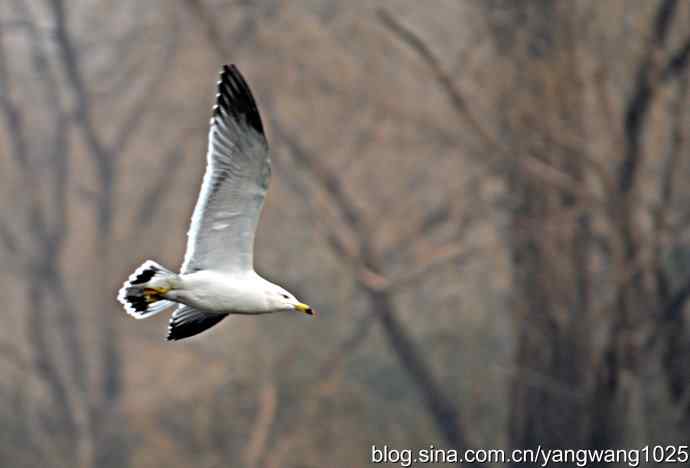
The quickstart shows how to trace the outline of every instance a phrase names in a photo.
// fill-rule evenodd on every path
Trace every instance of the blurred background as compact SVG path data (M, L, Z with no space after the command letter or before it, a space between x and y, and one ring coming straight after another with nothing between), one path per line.
M683 0L474 0L396 1L276 0L1 0L0 15L0 297L3 307L0 335L0 467L198 467L299 468L368 466L372 444L400 448L607 448L686 443L690 437L690 125L690 2ZM165 343L167 316L136 322L114 300L121 283L147 257L174 269L182 262L189 219L204 172L208 125L218 72L222 63L237 63L255 92L272 147L274 174L257 239L257 269L319 310L317 319L294 315L231 318L206 333L180 343Z

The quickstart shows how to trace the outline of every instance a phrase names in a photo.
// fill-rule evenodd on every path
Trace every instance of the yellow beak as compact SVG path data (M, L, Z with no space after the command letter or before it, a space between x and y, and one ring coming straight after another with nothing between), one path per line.
M302 312L308 315L315 315L315 313L311 307L309 305L301 303L297 303L294 307L296 311Z

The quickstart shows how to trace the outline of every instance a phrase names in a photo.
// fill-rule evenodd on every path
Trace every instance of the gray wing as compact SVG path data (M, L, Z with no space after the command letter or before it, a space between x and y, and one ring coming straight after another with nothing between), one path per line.
M249 88L239 71L234 65L225 65L220 75L216 105L214 106L209 135L209 146L207 156L207 165L200 194L191 220L185 257L181 270L183 274L205 269L228 271L245 271L253 269L253 249L254 237L270 178L270 160L267 142L257 107Z

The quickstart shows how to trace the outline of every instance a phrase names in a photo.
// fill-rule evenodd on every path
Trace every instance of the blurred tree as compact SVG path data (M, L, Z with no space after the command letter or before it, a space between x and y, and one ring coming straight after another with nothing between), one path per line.
M586 100L610 85L599 80L627 79L614 75L614 64L586 41L597 7L587 2L480 2L496 38L497 52L507 60L496 63L508 77L498 101L494 134L476 117L461 90L428 44L385 12L380 17L399 38L419 54L448 95L463 123L471 128L487 152L494 154L489 160L507 178L512 220L507 239L512 252L518 345L515 376L512 387L511 442L514 447L615 447L639 443L640 421L644 420L643 370L661 356L674 400L685 414L687 402L687 373L676 366L679 359L687 361L687 351L688 331L682 307L689 298L685 279L673 293L669 289L667 265L660 260L669 245L660 238L674 235L665 221L675 180L669 174L682 150L678 133L684 118L676 109L661 123L648 121L661 87L679 81L680 107L687 107L686 82L690 37L685 23L673 20L681 14L678 1L659 1L656 10L635 18L643 29L647 17L652 25L639 36L649 38L642 47L639 67L630 67L632 89L620 98L620 123L613 121L614 130L602 135L588 125L601 117L587 113L598 112L612 118L608 94L593 111ZM665 160L655 160L667 177L641 184L639 175L645 152L642 141L663 130L665 125L672 127ZM556 392L533 378L535 374L577 392ZM659 210L643 202L656 192L662 194ZM621 156L619 162L602 156L602 145ZM680 44L668 45L674 23ZM647 217L658 219L652 230L641 221ZM619 54L621 61L631 57Z
M690 267L688 243L690 193L683 181L688 171L690 4L675 0L449 1L429 2L185 0L170 2L55 0L0 1L0 269L5 325L0 332L0 466L244 466L259 468L365 465L370 445L476 447L602 447L686 440L690 425L689 327ZM273 148L275 173L258 241L257 264L325 312L309 324L287 317L241 320L172 347L159 339L165 318L133 323L117 307L113 293L144 253L165 263L180 257L203 166L212 77L220 62L238 62L256 94Z
M21 27L14 31L3 30L0 34L0 105L6 126L15 186L22 210L9 213L0 220L0 230L6 251L13 255L14 272L24 280L28 310L20 316L24 320L32 378L42 386L38 394L47 393L47 402L33 392L20 395L28 401L16 407L17 419L36 420L27 433L29 446L35 449L33 466L47 463L81 467L125 466L128 462L124 416L121 407L123 392L121 354L113 315L100 313L98 317L91 317L87 309L106 310L113 309L111 291L103 286L111 283L114 267L112 256L118 249L112 232L117 214L114 195L118 186L119 160L149 110L142 96L152 97L165 75L165 68L151 67L150 77L139 72L139 80L147 85L137 93L134 87L126 87L114 93L109 101L97 96L90 75L98 59L80 43L64 0L48 0L42 6L21 0L11 0L3 17L11 12ZM87 160L93 161L98 176L95 190L84 197L92 199L96 246L88 266L90 273L76 285L71 285L65 264L69 239L88 219L73 220L76 167L84 162L77 137L85 144ZM126 101L135 103L117 124L106 128L93 116L119 106L113 101ZM109 24L116 36L124 37L142 26L134 14L133 21ZM113 53L127 56L138 45L123 41L116 44ZM174 30L169 35L167 50L163 55L163 65L170 62L175 51ZM25 50L29 59L25 69L18 53L9 55L6 45L11 39L15 50ZM135 78L124 65L120 70L126 81ZM38 24L50 24L50 35ZM115 135L107 143L105 133ZM92 330L98 338L88 339ZM36 80L25 81L27 74ZM152 192L144 197L151 202Z

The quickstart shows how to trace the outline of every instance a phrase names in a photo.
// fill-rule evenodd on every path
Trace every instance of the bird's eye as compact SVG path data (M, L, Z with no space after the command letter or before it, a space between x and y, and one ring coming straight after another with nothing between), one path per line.
M289 296L286 294L282 294L282 297L286 299L289 299Z

